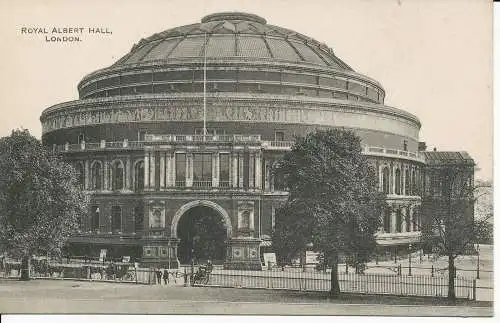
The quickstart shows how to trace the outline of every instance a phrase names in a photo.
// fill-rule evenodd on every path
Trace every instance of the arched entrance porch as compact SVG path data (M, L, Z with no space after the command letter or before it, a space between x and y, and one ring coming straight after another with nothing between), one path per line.
M216 264L220 264L224 263L226 256L226 244L232 233L232 228L229 216L225 210L220 206L213 202L205 200L197 200L186 204L177 211L173 219L171 229L171 237L178 239L177 252L177 257L181 264L187 264L192 262L191 261L203 263L210 259Z

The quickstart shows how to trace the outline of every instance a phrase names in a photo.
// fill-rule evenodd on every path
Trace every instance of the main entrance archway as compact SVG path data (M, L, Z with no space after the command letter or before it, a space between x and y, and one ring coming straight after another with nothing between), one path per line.
M231 233L231 226L229 218L225 210L215 203L208 201L193 201L183 206L174 217L172 227L172 236L179 239L179 243L177 249L177 254L179 261L183 264L188 264L193 260L197 262L206 262L209 258L215 263L223 263L226 256L226 241Z

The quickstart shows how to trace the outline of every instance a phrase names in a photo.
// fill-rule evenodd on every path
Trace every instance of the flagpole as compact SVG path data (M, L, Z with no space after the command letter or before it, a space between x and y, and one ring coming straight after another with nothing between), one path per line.
M204 56L204 72L203 91L203 129L204 141L207 134L206 123L206 55L207 39L207 35L205 32L205 37Z

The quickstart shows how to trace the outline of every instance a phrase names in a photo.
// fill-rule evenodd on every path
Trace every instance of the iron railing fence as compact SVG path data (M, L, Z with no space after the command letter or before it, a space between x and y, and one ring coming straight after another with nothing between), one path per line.
M30 271L30 278L37 279L76 279L102 281L111 281L128 282L140 284L155 284L155 275L153 268L136 268L130 264L117 264L113 266L91 263L57 263L51 262L46 265L40 266L31 266ZM0 272L0 277L7 278L19 278L21 275L21 267L20 262L8 262Z
M409 296L446 297L448 292L448 281L446 277L432 277L428 275L395 275L373 274L339 273L339 281L341 292L350 293ZM325 292L330 290L330 273L316 272L263 271L259 272L223 270L214 270L210 275L210 279L206 285L211 286L240 288L275 289ZM455 287L456 297L471 300L475 298L475 279L459 277L455 279Z

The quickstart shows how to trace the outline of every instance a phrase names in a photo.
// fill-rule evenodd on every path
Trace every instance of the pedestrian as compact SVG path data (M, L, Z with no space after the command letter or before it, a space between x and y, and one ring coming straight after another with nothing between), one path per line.
M163 272L163 276L164 284L167 285L169 284L169 273L167 269L164 269Z
M213 265L210 259L208 259L206 267L206 271L209 273L211 273L213 268Z
M162 272L161 271L159 268L155 268L155 271L157 280L157 284L160 284L161 285Z

